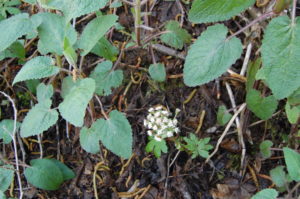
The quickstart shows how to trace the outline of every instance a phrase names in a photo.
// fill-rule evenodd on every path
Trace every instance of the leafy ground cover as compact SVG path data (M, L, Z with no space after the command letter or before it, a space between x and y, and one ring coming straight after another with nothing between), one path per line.
M163 198L189 199L198 198L251 198L255 199L298 198L300 191L300 156L299 152L300 94L300 20L300 4L295 0L241 0L233 1L223 0L165 1L137 0L133 1L123 0L108 1L104 0L1 0L0 5L0 100L0 140L1 144L0 161L0 198L130 198L139 199Z

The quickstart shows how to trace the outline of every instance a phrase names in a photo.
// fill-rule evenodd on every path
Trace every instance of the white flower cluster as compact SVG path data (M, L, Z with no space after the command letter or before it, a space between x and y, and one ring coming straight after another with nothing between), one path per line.
M164 138L171 137L175 134L173 133L179 133L179 128L177 127L178 121L176 118L177 113L181 110L177 109L176 108L176 113L174 118L172 119L168 117L172 114L164 108L164 107L160 105L155 107L148 110L149 113L147 117L144 121L144 126L148 129L147 134L150 136L154 136L154 139L158 141L162 141Z

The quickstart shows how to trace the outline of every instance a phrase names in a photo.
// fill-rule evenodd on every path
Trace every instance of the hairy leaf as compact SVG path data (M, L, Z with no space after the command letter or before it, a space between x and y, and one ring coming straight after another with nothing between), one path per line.
M273 144L270 140L266 140L262 142L259 146L261 155L264 157L262 158L270 158L272 153L271 152L270 148L274 145Z
M78 42L78 48L82 49L83 51L80 55L84 56L90 52L99 40L99 39L103 37L108 30L115 24L118 18L116 15L107 15L103 16L99 16L88 23L89 24L85 27L83 32Z
M291 24L291 20L286 16L280 16L272 20L266 28L264 38L262 44L262 57L263 67L259 72L257 77L262 77L266 82L271 89L277 99L281 99L287 97L300 87L300 19L298 16L296 19L296 24L294 25Z
M40 103L45 102L43 101L47 100L51 98L53 94L53 87L50 83L50 85L45 85L44 83L40 83L37 87L37 98Z
M245 10L251 6L255 3L255 0L229 0L231 1L225 0L195 0L193 3L188 15L189 20L194 23L204 23L220 21L227 20Z
M38 37L39 35L38 49L41 54L54 53L58 54L59 55L63 55L64 45L64 38L66 37L71 45L72 45L76 42L77 38L77 34L75 30L69 23L67 25L65 22L65 18L59 15L51 13L45 13L40 13L33 16L34 20L38 21L42 21L38 28Z
M89 78L84 78L86 79L81 79L77 80L74 86L70 89L68 93L65 97L63 101L59 106L59 110L63 118L75 126L80 127L83 125L83 120L84 118L87 105L92 97L95 90L95 82L93 79Z
M24 173L27 180L30 183L36 187L39 188L46 190L57 190L64 180L63 175L60 168L54 162L49 159L34 159L36 160L31 160L30 163L31 167L25 169Z
M287 169L289 174L292 179L298 182L300 181L300 154L297 152L289 148L285 147L283 149L285 162L287 166Z
M94 79L96 82L96 93L101 96L104 95L106 96L111 94L111 89L120 86L123 80L123 74L122 70L118 70L112 71L112 62L108 61L105 61L97 65L93 72L91 73L90 77Z
M272 180L276 185L277 187L281 187L285 186L285 185L287 182L287 177L283 166L277 166L277 167L273 169L270 171L270 175L272 179Z
M190 42L192 37L191 36L185 29L181 28L179 22L175 21L169 21L166 25L165 27L167 31L170 31L160 36L160 39L166 44L177 49L182 49L184 44Z
M14 174L14 167L11 165L4 165L0 167L0 191L6 191L9 187L13 180Z
M231 119L232 115L229 113L224 105L220 105L222 106L219 106L217 114L217 123L222 126L223 126Z
M61 162L55 159L48 159L51 161L59 168L62 174L63 179L64 181L69 180L75 177L75 174L71 169Z
M52 59L50 57L44 56L39 56L32 59L25 64L18 73L14 79L13 84L17 83L18 82L33 79L38 79L51 76L56 74L59 72L59 68L53 65L54 64Z
M270 118L275 111L277 107L278 103L276 99L272 95L267 97L262 97L259 91L258 91L254 89L251 89L247 92L246 101L248 107L255 115L261 119L266 120Z
M0 21L0 52L6 49L20 37L32 31L33 27L30 18L29 20L29 15L26 13L22 14L15 15L7 19Z
M87 152L96 154L97 153L100 151L100 144L99 146L100 136L101 127L102 123L101 120L96 120L98 121L94 122L90 128L83 127L80 132L80 143L82 148L87 151Z
M296 106L293 106L291 105L287 102L285 106L285 111L287 115L287 117L288 119L291 124L296 124L298 120L298 119L300 116L300 105Z
M152 79L156 81L162 82L165 81L166 77L166 72L165 67L163 63L159 63L155 64L151 64L149 68L149 73Z
M110 112L108 120L100 119L99 124L101 128L100 133L100 139L104 146L111 151L120 157L128 159L131 156L132 152L132 130L130 125L128 121L125 116L121 113L115 110Z
M108 1L109 0L51 0L53 1L49 1L46 5L52 8L52 9L56 9L61 10L64 14L68 22L70 19L79 17L83 15L91 13L100 9L104 7Z
M225 39L228 32L227 28L224 25L218 24L217 25L211 26L207 28L191 47L187 54L186 61L184 65L184 81L187 86L196 86L204 84L218 77L228 69L240 56L242 52L242 45L239 39L235 37L229 40Z
M14 135L12 135L14 128L14 120L9 119L5 119L0 121L0 139L3 139L3 143L6 144L10 143L12 140L12 136ZM16 125L16 132L18 129L21 125L21 123L17 122Z
M96 44L91 51L93 53L99 56L111 61L115 61L119 52L118 48L117 48L110 43L105 37L102 37Z
M267 188L269 189L264 189L260 191L250 198L253 199L276 199L278 195L278 192L274 189L273 189Z
M40 134L44 131L45 131L55 124L58 119L58 115L57 111L50 108L51 106L51 99L47 99L42 102L41 102L36 105L29 111L24 119L22 124L21 127L21 137L27 137Z

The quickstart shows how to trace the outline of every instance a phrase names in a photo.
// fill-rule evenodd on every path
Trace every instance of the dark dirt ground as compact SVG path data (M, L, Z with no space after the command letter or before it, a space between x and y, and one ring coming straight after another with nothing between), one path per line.
M216 115L218 107L223 104L232 107L224 82L228 82L232 88L237 105L245 103L245 82L243 78L226 73L217 80L196 88L190 88L183 85L182 74L183 60L158 51L154 49L155 58L157 62L163 62L166 66L168 77L167 81L163 83L152 82L143 68L147 68L152 62L150 48L125 49L118 68L123 69L125 75L123 85L114 91L112 95L101 98L107 112L112 109L117 109L125 113L132 126L134 139L133 156L128 160L123 160L106 150L102 145L102 153L95 155L85 152L79 145L79 129L69 125L66 133L66 122L60 117L59 123L43 134L43 151L45 157L58 158L75 171L77 177L72 180L65 182L58 191L45 191L34 188L24 180L25 198L89 199L94 198L93 177L96 165L98 165L96 183L99 199L113 199L129 197L128 190L135 190L131 195L133 199L194 199L199 198L204 199L217 198L232 199L236 198L240 199L247 198L258 190L273 186L269 176L269 170L284 162L280 153L274 153L270 159L264 160L260 157L258 145L265 139L271 139L277 147L284 142L284 137L288 137L291 129L282 110L282 105L278 108L279 113L267 121L262 121L255 125L250 125L260 120L247 110L240 118L245 135L246 151L245 167L240 167L241 150L234 125L223 142L218 152L212 159L211 163L205 164L203 158L191 159L190 153L179 152L173 145L169 145L169 152L158 159L144 151L147 140L147 136L143 121L147 113L148 108L154 105L161 104L168 107L173 113L177 107L182 110L178 115L181 132L180 136L186 136L190 132L195 132L198 126L201 112L205 110L205 117L198 137L211 137L211 144L215 145L224 128L216 125ZM183 26L196 39L209 24L194 25L186 20L186 14L190 6L178 1L157 1L148 19L148 25L157 31L162 29L164 23L169 20L179 18L178 14L185 13ZM31 106L16 96L16 92L28 92L25 87L17 87L12 89L10 83L20 67L14 60L2 73L0 89L8 93L16 100L17 108L25 112L19 112L19 121L26 116L26 110ZM253 44L253 52L250 59L254 60L259 54L259 47L261 43L263 29L266 22L254 26L244 34L238 36L246 47L250 40ZM266 8L254 8L230 20L223 22L234 33L251 21ZM129 7L122 7L116 10L120 24L124 26L127 32L134 32L134 23L132 15L128 11ZM39 147L33 138L27 140L24 147L26 151L26 161L39 157ZM113 29L107 36L120 48L122 43L131 38ZM93 68L92 64L100 58L90 54L85 59L83 70L87 75ZM12 118L11 106L1 106L2 118ZM244 58L244 54L231 69L239 74ZM11 144L3 147L8 158L12 160L14 156ZM60 102L58 86L53 100L55 108ZM27 50L27 58L36 50L36 42ZM102 117L99 107L95 100L96 119ZM142 31L142 38L146 38L153 34L149 31ZM79 24L76 28L80 30L91 18ZM90 126L90 118L86 117L85 125ZM184 103L193 92L195 93L188 103ZM123 92L130 83L127 93ZM186 53L188 45L181 52ZM159 39L154 39L155 43L160 43ZM169 165L175 157L174 163Z

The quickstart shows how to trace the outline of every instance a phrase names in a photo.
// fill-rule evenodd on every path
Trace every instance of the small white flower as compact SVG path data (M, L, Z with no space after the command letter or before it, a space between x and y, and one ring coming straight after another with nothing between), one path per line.
M148 122L145 118L144 122L144 126L147 126L148 124Z
M148 123L148 128L151 129L152 129L153 126L152 123Z
M164 122L162 123L168 123L169 119L168 121L168 118L164 117L162 121Z
M162 114L159 112L155 112L154 115L154 117L158 117Z
M153 124L155 122L155 118L154 117L150 117L149 121L150 120Z
M176 107L175 114L176 116L181 110L177 108Z
M173 124L175 127L178 123L178 120L177 119L173 119Z
M154 108L150 107L152 108L148 108L150 109L148 110L150 113L154 111Z
M153 125L152 129L156 131L158 130L158 129L157 125Z
M161 118L157 118L156 121L157 124L160 125L162 124L162 119Z
M165 110L164 109L161 113L166 116L170 115L169 114L169 112Z
M167 137L172 137L173 136L173 132L172 131L168 131L167 133Z
M154 137L155 140L160 142L161 140L162 142L162 138L155 136Z
M176 132L174 133L179 133L180 132L179 128L176 127L174 131Z
M150 130L147 131L148 136L152 136L153 134L154 133Z
M173 123L174 122L170 121L169 120L168 127L174 127Z

